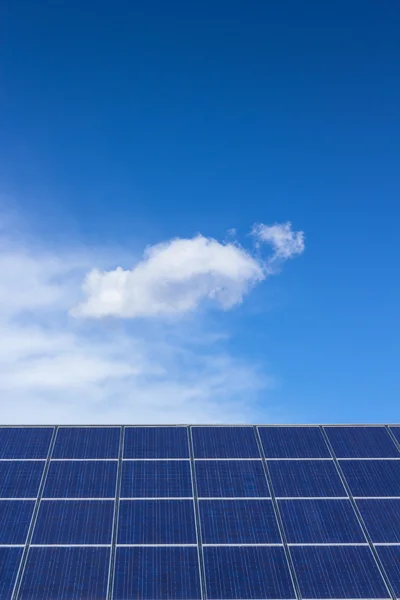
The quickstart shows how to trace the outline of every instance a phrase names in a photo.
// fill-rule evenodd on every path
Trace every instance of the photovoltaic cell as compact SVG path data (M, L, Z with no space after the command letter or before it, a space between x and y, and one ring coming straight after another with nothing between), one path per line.
M118 544L197 544L193 500L121 500L119 511Z
M269 497L270 495L266 478L261 461L209 461L196 461L195 466L198 496L203 497L217 498L222 497Z
M57 432L52 458L74 459L93 459L118 458L119 454L120 432L120 427L76 427L74 428L60 427Z
M378 543L400 543L400 498L398 499L360 499L356 500L357 505L373 542Z
M0 547L0 600L8 600L11 598L15 583L20 563L22 557L23 549L16 547Z
M380 546L382 547L377 547L378 554L391 585L395 593L397 598L400 598L400 546L390 546L384 547Z
M258 428L264 452L266 458L330 458L330 453L319 427L294 427L284 426L268 427L258 427Z
M292 599L296 597L292 584L291 579L284 552L282 547L244 546L228 546L212 547L203 547L207 596L208 600L271 599Z
M317 461L307 460L292 461L288 460L280 461L268 461L268 466L275 494L278 497L330 497L347 496L345 489L336 470L334 462L330 460L321 460Z
M114 501L102 501L98 500L88 501L60 501L42 500L40 506L31 543L36 544L72 545L77 544L111 544L114 506Z
M281 539L273 507L271 500L254 500L200 500L199 504L202 538L203 544L273 543L281 543Z
M400 426L391 426L390 429L392 433L395 437L398 443L400 444Z
M193 497L190 466L190 462L185 460L177 461L124 461L122 466L121 489L120 494L121 498L146 498L189 497Z
M23 544L25 543L35 504L35 501L30 501L18 500L14 501L8 500L0 500L0 544Z
M369 547L361 546L297 546L289 548L303 600L314 599L351 599L362 598L366 599L379 598L389 598L389 593Z
M261 458L258 448L256 439L253 427L230 427L192 427L192 435L195 458Z
M0 427L0 459L43 459L47 458L53 431L53 427L32 427L28 428L16 427Z
M278 504L288 543L308 544L313 543L367 543L354 511L349 500L331 500L319 499L317 500L279 500Z
M44 498L114 498L116 489L117 461L52 461L48 472L43 495Z
M201 600L201 594L197 547L117 547L114 583L114 600L135 600L139 598L143 600Z
M400 454L385 427L377 427L369 426L360 427L352 426L336 427L326 427L324 428L337 458L400 458Z
M0 498L35 498L38 492L45 464L45 461L31 461L27 462L21 461L0 461Z
M125 428L124 445L124 458L153 459L173 458L177 459L182 458L189 458L188 433L187 427L129 427Z
M400 496L400 460L374 460L370 461L366 460L362 461L354 460L341 460L340 464L353 496L368 496L372 497L385 496Z
M107 588L110 548L80 547L30 547L18 597L19 600L62 600L105 599L107 594Z

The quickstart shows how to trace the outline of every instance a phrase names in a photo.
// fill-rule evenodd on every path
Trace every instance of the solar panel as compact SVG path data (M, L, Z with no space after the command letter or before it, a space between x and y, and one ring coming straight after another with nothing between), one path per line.
M400 426L391 426L389 428L392 434L393 434L397 441L398 445L400 445Z
M384 498L386 499L358 499L356 502L359 510L366 525L370 536L375 543L400 543L400 498L396 499Z
M122 467L121 490L120 494L122 498L142 498L193 497L190 465L189 461L182 460L170 461L124 461Z
M0 498L36 498L39 488L45 464L43 461L0 461Z
M201 600L201 591L197 548L193 547L117 547L116 556L113 599L118 600L163 600L167 599L176 600Z
M337 458L400 458L400 454L398 450L390 437L388 432L385 427L368 426L362 427L324 427L325 431L329 439Z
M192 435L195 458L261 458L258 447L253 427L192 427Z
M397 598L400 598L400 546L381 546L377 548L378 555L382 563L386 573L389 578L392 587Z
M205 461L196 461L195 469L198 493L199 497L269 497L270 495L267 482L262 463L261 461L254 460L238 461L240 460L226 461Z
M23 550L18 547L0 547L0 598L5 600L11 598L12 592L14 588Z
M308 460L301 460L295 461L284 460L280 461L268 461L268 466L275 494L278 497L342 497L347 495L333 461L331 460L320 460L316 461Z
M124 458L153 459L170 458L189 458L188 431L186 427L125 427L124 448Z
M32 543L46 545L111 544L114 507L114 501L86 500L57 501L47 500L42 500L35 526Z
M340 464L353 496L379 497L383 497L387 496L391 497L400 496L400 460L341 460Z
M278 504L288 542L300 544L321 543L329 544L344 543L367 543L355 512L349 500L333 499L335 500L318 499L316 500L279 500Z
M314 426L300 427L274 426L276 427L258 427L259 432L264 452L266 458L330 458L330 453L319 427Z
M107 585L110 556L110 549L103 547L98 548L84 547L32 547L29 551L26 565L22 579L18 600L63 600L106 599Z
M121 500L119 510L118 535L118 544L196 544L197 541L193 500Z
M250 546L230 546L204 547L204 556L207 596L208 600L227 599L292 599L296 598L284 552L282 547Z
M0 545L4 545L25 544L26 539L34 508L35 501L13 500L0 500Z
M0 459L45 459L47 457L54 428L50 427L32 427L28 428L16 427L0 427Z
M278 544L282 542L273 506L271 500L231 500L200 500L199 504L202 539L204 544L234 544L243 543L250 544L269 543Z
M60 427L57 432L52 458L65 459L87 459L110 458L108 459L118 458L119 454L120 434L120 427L76 427L72 428Z
M114 498L116 489L117 461L51 461L43 493L43 498Z
M304 600L319 599L325 599L388 598L390 595L369 547L345 546L298 546L289 548L292 557L302 597Z

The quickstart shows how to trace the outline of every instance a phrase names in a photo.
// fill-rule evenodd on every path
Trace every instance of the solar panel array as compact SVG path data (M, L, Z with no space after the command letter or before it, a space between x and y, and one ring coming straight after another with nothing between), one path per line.
M64 427L0 427L0 600L96 600L264 600L373 599L400 598L400 426L187 426Z

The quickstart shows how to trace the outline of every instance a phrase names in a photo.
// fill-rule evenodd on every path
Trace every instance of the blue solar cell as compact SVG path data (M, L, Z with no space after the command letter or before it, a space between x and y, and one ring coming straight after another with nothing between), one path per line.
M395 437L399 445L400 443L400 426L391 426L390 429L392 433Z
M317 460L319 461L305 460L293 461L287 460L280 461L268 461L268 466L271 477L274 490L277 497L341 497L347 496L346 492L338 474L333 461L327 460Z
M258 543L282 543L273 507L271 500L254 500L200 500L199 504L202 539L203 543L217 544Z
M387 496L400 496L400 460L359 460L343 460L340 464L353 496L368 496L372 497Z
M19 427L2 427L0 430L0 459L43 459L47 458L53 431L53 427L29 427L25 428Z
M400 546L388 546L384 547L382 546L376 548L380 559L382 563L387 576L392 587L395 593L397 598L400 598Z
M260 427L258 428L264 451L266 458L330 458L330 453L319 427L312 427L278 426L276 427Z
M23 551L23 548L10 548L0 547L0 600L8 600L11 598L15 583L22 555Z
M192 435L195 458L261 458L258 448L256 439L253 427L192 427Z
M278 503L288 543L298 543L302 544L317 543L365 543L366 540L354 511L349 500L279 500Z
M197 544L193 500L121 500L119 509L118 544Z
M48 472L43 495L44 498L114 498L116 489L117 461L52 461Z
M389 594L369 547L358 546L311 546L303 547L298 546L289 548L293 561L301 594L304 600L313 599L327 599L388 598Z
M337 458L400 458L400 454L394 444L385 427L378 427L366 426L362 427L350 426L344 427L326 427L324 428Z
M151 498L182 497L189 497L193 496L190 467L190 462L184 460L178 461L124 461L122 468L121 486L121 490L120 494L121 498Z
M86 544L111 544L114 507L114 501L102 501L98 500L90 501L82 500L58 501L42 500L40 506L32 540L32 544L59 544L63 545Z
M31 461L27 462L21 461L8 461L0 462L0 498L36 498L45 465L45 461Z
M173 458L189 458L188 431L186 427L179 426L177 427L129 427L125 428L124 443L124 458L145 458L150 459Z
M195 465L198 495L200 497L270 497L267 481L261 461L254 460L234 461L196 461L196 467Z
M135 600L139 598L143 600L200 600L201 594L197 547L117 547L116 558L113 599L118 600Z
M358 507L373 542L378 543L400 543L400 499L361 499L356 501Z
M35 502L31 501L18 500L14 501L8 500L0 500L0 544L23 544L25 543L34 508Z
M99 548L91 547L31 547L29 551L26 565L22 579L18 600L62 600L105 599L107 594L107 586L110 555L110 549L103 547Z
M78 427L74 428L60 427L57 432L52 458L77 459L93 459L118 458L119 454L120 433L121 429L118 427Z
M212 547L204 547L204 558L207 595L208 600L263 599L287 599L296 597L293 587L285 555L282 547L249 546L241 547L230 546Z

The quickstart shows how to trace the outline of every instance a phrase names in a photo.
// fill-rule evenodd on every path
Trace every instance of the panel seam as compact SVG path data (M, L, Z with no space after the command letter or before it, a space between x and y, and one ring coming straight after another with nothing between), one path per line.
M193 495L197 541L197 545L200 576L201 594L203 600L206 600L207 596L207 592L205 575L204 558L201 527L199 504L195 466L194 451L192 432L192 426L188 426L187 430L188 434L190 457L191 476L192 480Z
M120 502L120 491L121 487L123 456L125 427L121 425L120 432L120 439L118 461L118 465L116 482L114 510L110 554L109 572L107 586L107 599L111 600L113 596L114 578L115 571L116 553L119 514Z

